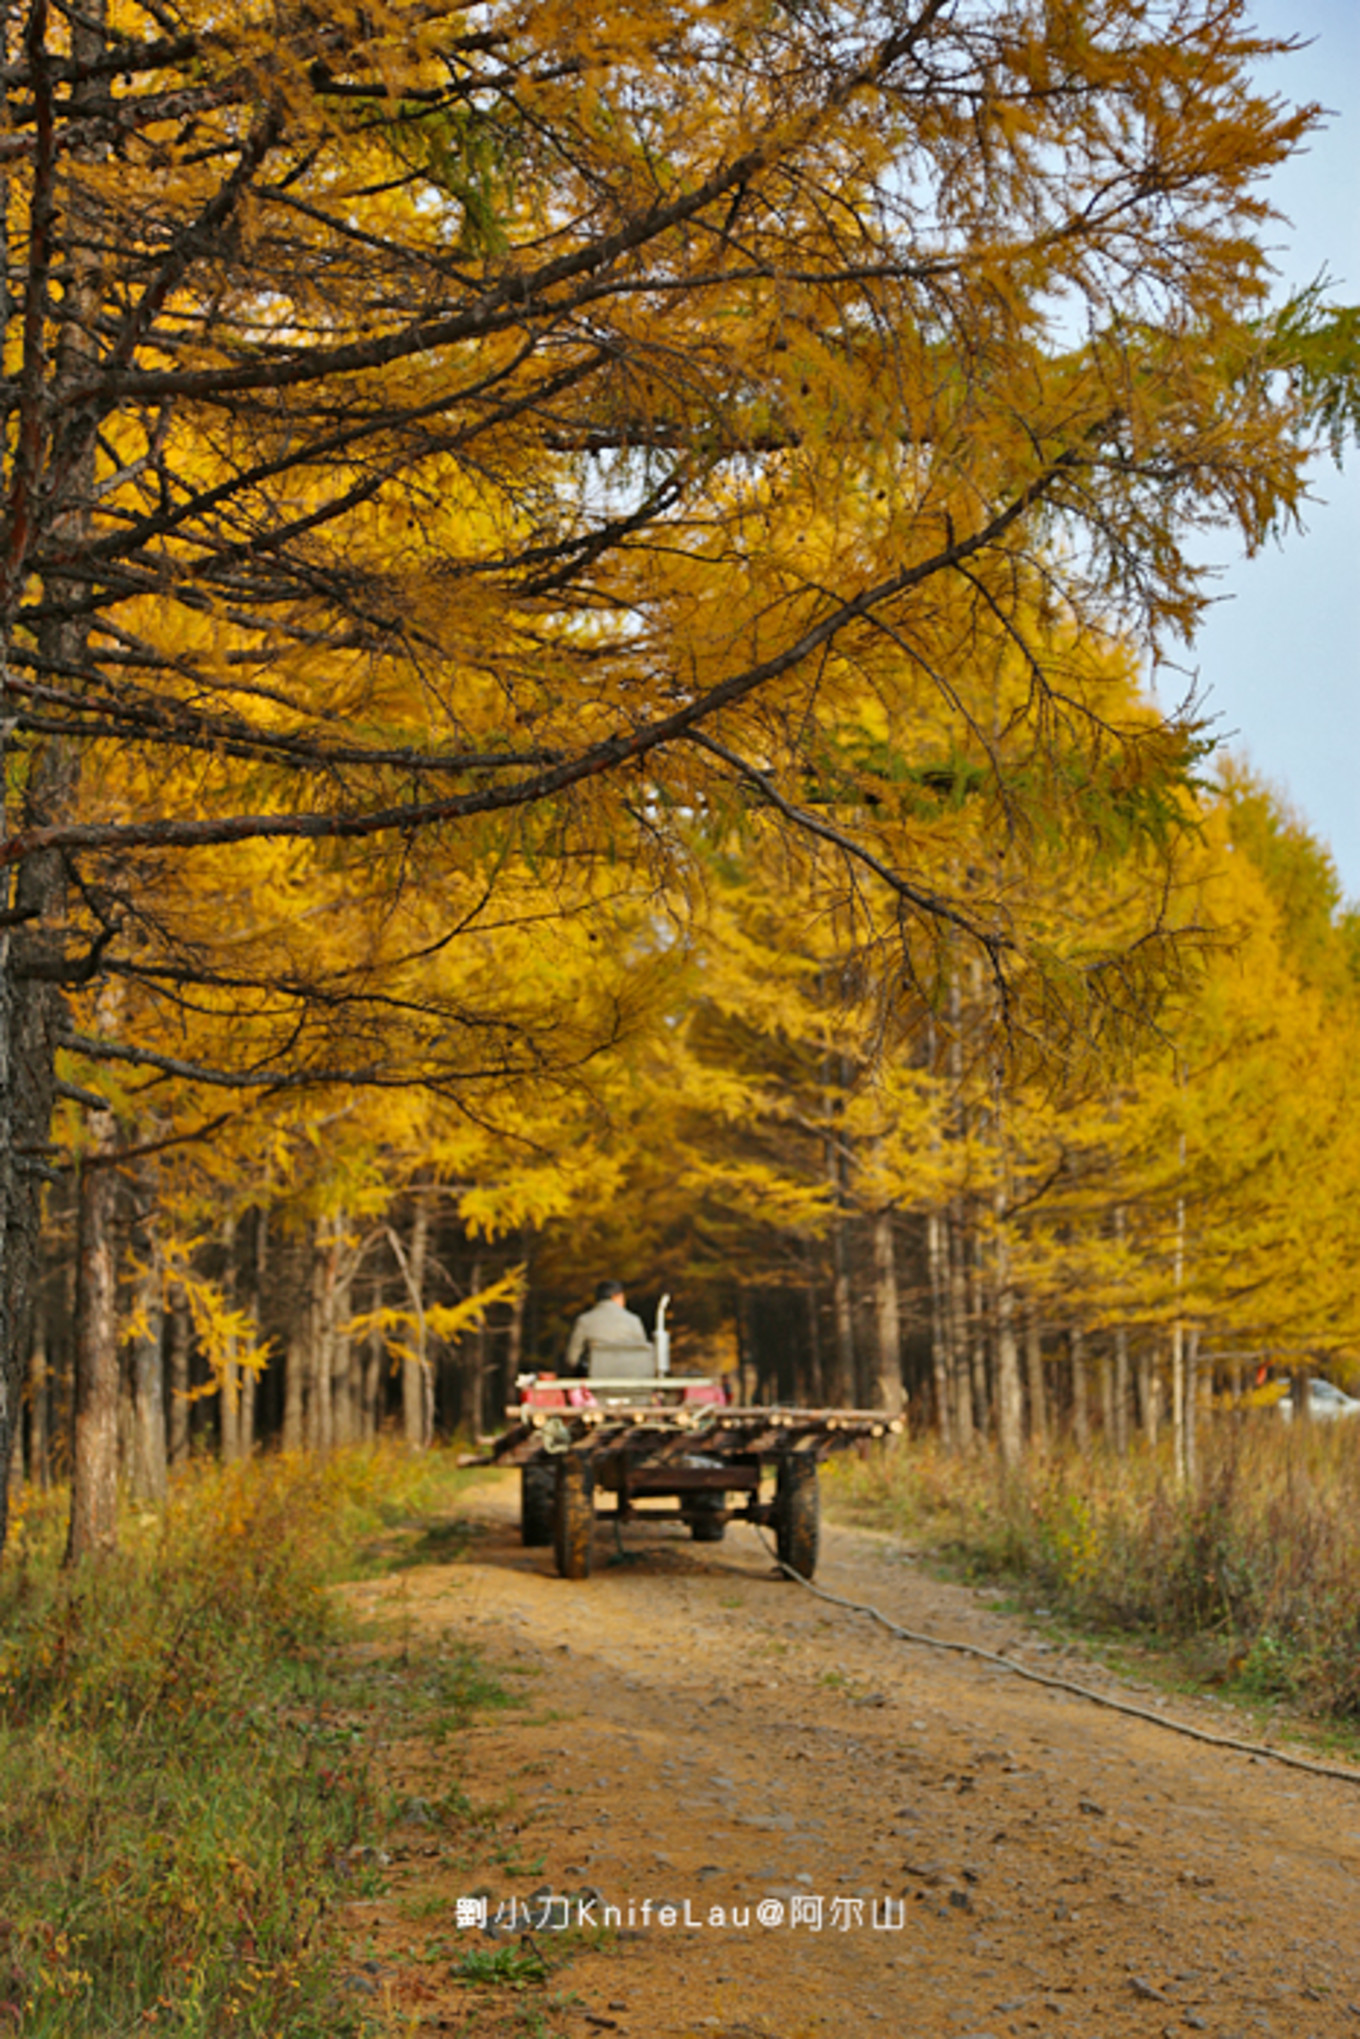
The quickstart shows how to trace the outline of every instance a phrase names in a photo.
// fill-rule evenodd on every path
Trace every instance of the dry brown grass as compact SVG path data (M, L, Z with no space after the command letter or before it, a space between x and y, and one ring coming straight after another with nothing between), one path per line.
M843 1469L834 1487L843 1508L953 1556L972 1577L1013 1581L1028 1595L1085 1626L1190 1646L1190 1660L1200 1675L1262 1698L1287 1699L1315 1715L1360 1722L1360 1430L1343 1424L1287 1427L1266 1416L1217 1420L1202 1442L1200 1478L1191 1492L1175 1488L1167 1454L1137 1450L1125 1461L1099 1448L1083 1457L1069 1450L1031 1457L1020 1473L1006 1480L990 1451L950 1455L927 1440Z

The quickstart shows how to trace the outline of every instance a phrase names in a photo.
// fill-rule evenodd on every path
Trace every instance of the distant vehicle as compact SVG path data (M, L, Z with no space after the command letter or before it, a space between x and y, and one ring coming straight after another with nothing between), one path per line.
M1308 1412L1311 1420L1329 1420L1360 1415L1360 1400L1349 1395L1329 1381L1322 1379L1310 1379L1308 1383ZM1294 1414L1292 1392L1287 1392L1275 1406L1283 1420L1291 1421Z

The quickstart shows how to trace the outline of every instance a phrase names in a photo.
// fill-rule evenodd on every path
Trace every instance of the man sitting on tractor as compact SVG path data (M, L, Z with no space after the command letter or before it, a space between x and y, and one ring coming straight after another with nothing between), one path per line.
M650 1378L656 1371L653 1349L642 1321L625 1307L625 1294L622 1284L614 1280L602 1280L596 1285L594 1306L577 1316L570 1335L565 1362L565 1372L600 1379L628 1380Z

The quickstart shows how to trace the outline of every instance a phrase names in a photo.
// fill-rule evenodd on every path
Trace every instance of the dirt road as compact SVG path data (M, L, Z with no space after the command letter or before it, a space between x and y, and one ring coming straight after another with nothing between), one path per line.
M908 1647L773 1575L769 1553L748 1529L701 1548L671 1529L632 1533L622 1563L603 1532L591 1581L559 1582L549 1553L518 1546L513 1481L504 1478L472 1500L477 1531L465 1557L351 1589L362 1611L400 1615L415 1637L466 1639L521 1686L528 1709L480 1716L451 1753L408 1743L386 1754L393 1789L416 1800L410 1825L395 1830L385 1893L354 1906L355 1958L411 2029L585 2035L604 2030L663 2039L896 2033L912 2039L1060 2035L1360 2035L1360 1789L1215 1751L960 1658ZM873 1602L897 1620L1053 1667L1030 1631L968 1591L927 1579L890 1540L854 1530L826 1531L819 1584ZM456 1898L490 1892L490 1919L544 1890L568 1897L575 1957L536 1990L511 1991L520 1952L566 1944L521 1919L498 1935L457 1927ZM450 1764L469 1800L487 1810L479 1854L441 1838L424 1809L451 1782ZM1231 1733L1231 1716L1178 1701L1169 1711ZM503 1977L471 1991L463 1978L473 1950ZM537 1898L531 1916L555 1925L565 1909ZM593 1919L617 1929L594 1945Z

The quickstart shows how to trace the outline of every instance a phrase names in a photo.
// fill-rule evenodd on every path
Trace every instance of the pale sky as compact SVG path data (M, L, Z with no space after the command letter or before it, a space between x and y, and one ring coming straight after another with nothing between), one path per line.
M1360 904L1360 449L1348 451L1344 473L1323 460L1313 475L1316 502L1306 514L1307 529L1247 562L1226 538L1215 560L1226 568L1218 589L1226 597L1202 629L1188 664L1198 671L1200 692L1220 734L1276 787L1333 853L1345 893ZM1265 77L1275 90L1293 101L1321 101L1335 115L1308 150L1280 171L1269 190L1292 224L1278 236L1281 295L1328 271L1338 303L1360 304L1360 5L1357 0L1255 0L1252 16L1262 30L1313 38L1312 48L1271 65ZM1171 706L1175 680L1168 676L1158 686L1163 705Z

